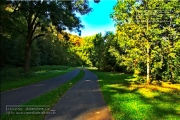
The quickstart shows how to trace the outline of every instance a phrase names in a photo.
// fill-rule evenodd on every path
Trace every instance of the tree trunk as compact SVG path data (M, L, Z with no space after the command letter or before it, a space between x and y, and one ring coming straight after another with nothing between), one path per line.
M172 65L172 59L168 59L170 60L169 66L170 68L169 67L170 71L170 80L173 84L174 82L174 75L173 70L174 72Z
M28 31L26 45L25 56L24 71L24 72L28 72L30 68L31 52L31 48L32 42L36 39L41 36L44 36L44 34L40 34L36 36L35 35L33 39L34 32L35 32L37 27L40 26L40 22L36 22L37 18L38 18L38 14L33 14L32 11L29 11L29 14L27 18L28 27ZM26 16L25 17L26 19ZM34 16L36 17L33 17Z
M147 46L147 84L151 83L150 82L150 62L149 49L149 43Z
M148 39L146 37L147 41L147 84L150 84L150 54L149 56L150 52L149 54L150 45ZM147 31L145 32L148 32L149 22L148 18L147 20Z
M30 64L31 54L31 46L32 42L33 30L33 25L31 23L32 19L31 21L32 15L31 13L28 17L28 21L27 19L28 25L28 32L26 41L25 56L24 71L25 72L29 72L30 68Z
M27 42L26 46L25 57L24 70L26 72L28 72L30 67L31 51L31 47L30 43Z

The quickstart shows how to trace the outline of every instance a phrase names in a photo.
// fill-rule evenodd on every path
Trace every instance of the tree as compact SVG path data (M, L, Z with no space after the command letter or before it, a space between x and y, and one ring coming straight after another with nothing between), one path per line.
M79 12L83 15L91 11L91 9L88 5L88 1L86 1L76 0L72 2L70 1L64 1L58 0L60 1L7 1L6 3L9 7L11 9L11 13L8 17L13 21L14 21L11 28L9 29L15 29L19 31L23 34L26 40L25 58L24 69L26 72L29 71L30 60L31 56L31 47L34 40L42 36L44 36L44 31L51 21L53 25L55 25L57 30L61 32L62 30L66 29L79 31L82 26L80 19L76 16L75 12ZM15 27L15 24L21 24L21 21L18 19L21 18L21 20L25 21L26 26L27 30L22 30L20 29ZM7 26L2 26L5 27Z
M13 22L11 18L10 19L10 15L12 11L12 10L9 5L5 5L5 1L1 1L0 10L1 17L0 22L0 29L1 27L0 38L1 49L0 56L0 62L1 66L10 65L21 66L24 60L24 58L22 57L24 50L21 49L24 48L25 44L25 42L21 39L24 39L24 35L21 31L25 30L26 26L25 27L25 23L22 18L23 17L17 17L17 21L18 20L22 23L20 24L14 24L14 20ZM15 30L15 27L18 28L19 29ZM14 27L12 27L13 25Z
M177 58L176 59L177 52L175 52L174 45L179 39L178 33L179 35L179 8L179 4L178 0L176 1L164 1L160 2L153 0L147 1L149 0L142 0L139 4L134 0L126 0L122 1L119 1L115 7L114 6L114 11L111 17L116 21L117 25L118 36L121 35L119 39L121 46L125 48L125 54L121 57L125 59L123 64L127 66L127 68L133 68L135 73L140 74L144 73L144 65L146 62L146 72L147 78L146 82L149 84L160 75L161 77L165 74L170 75L169 79L172 81L177 75L178 72L174 73L175 68L176 69L175 65L179 64L178 62L174 62Z

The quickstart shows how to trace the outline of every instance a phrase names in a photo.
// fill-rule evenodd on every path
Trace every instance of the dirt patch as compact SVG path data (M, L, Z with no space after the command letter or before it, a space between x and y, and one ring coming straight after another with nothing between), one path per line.
M103 107L99 109L95 109L87 112L83 114L78 117L78 120L80 119L81 120L113 120L111 117L111 115L108 108L107 107Z

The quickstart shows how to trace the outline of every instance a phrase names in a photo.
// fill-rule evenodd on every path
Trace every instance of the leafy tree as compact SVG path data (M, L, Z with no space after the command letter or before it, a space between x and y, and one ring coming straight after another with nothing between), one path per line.
M84 61L85 59L85 64L89 65L90 66L95 66L97 58L96 57L95 46L94 45L95 35L91 36L90 36L83 38L82 45L80 51L82 54Z
M149 0L142 0L139 4L134 0L126 0L122 1L119 1L114 8L114 11L111 17L116 21L117 25L117 30L118 40L122 48L124 48L125 54L122 55L123 63L128 69L132 68L137 75L139 75L145 72L145 63L146 65L147 83L151 83L153 79L157 79L158 76L162 77L165 76L169 76L168 80L169 78L173 83L173 80L177 78L178 72L173 72L180 68L175 67L178 63L176 59L177 52L175 52L174 43L178 42L179 36L179 14L179 1L163 1L160 3L154 0L147 1ZM162 39L165 38L166 40Z
M91 9L88 4L88 1L86 1L76 0L72 2L70 1L64 1L58 0L60 1L7 1L6 3L9 7L11 10L11 14L7 17L9 17L13 24L12 24L10 29L15 29L20 31L24 36L26 40L25 60L24 69L26 71L30 70L29 69L31 54L31 47L34 40L42 36L44 36L44 31L51 21L53 25L55 25L57 30L60 31L65 30L63 29L75 30L79 31L82 26L81 23L80 19L76 16L75 12L78 12L82 14L82 15L87 13L91 11ZM21 25L22 21L22 19L24 24L25 22L26 28L25 30L20 29L14 25ZM21 20L18 19L21 18ZM5 27L7 26L2 26Z

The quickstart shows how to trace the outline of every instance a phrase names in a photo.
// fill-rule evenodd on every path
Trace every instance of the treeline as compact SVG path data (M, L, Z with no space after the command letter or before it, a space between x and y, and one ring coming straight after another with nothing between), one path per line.
M180 81L180 9L178 0L168 1L165 0L160 2L155 0L142 0L138 2L135 0L125 0L123 1L118 1L114 8L114 10L110 17L116 21L116 32L106 32L105 36L100 33L93 36L85 37L84 38L64 32L63 27L56 27L58 20L53 20L46 25L41 25L37 28L34 36L43 35L32 42L31 48L31 52L30 62L31 66L48 65L56 65L79 66L85 65L97 67L99 70L108 71L115 71L131 73L140 81L145 81L149 84L154 80L161 80L175 82ZM27 58L25 54L27 49L26 49L29 44L26 39L27 35L22 31L27 31L27 23L22 14L12 19L10 18L12 7L7 6L1 7L1 13L5 15L3 23L4 25L0 41L1 46L0 61L1 66L10 65L19 66L23 66ZM61 18L61 19L69 28L78 27L77 32L81 32L79 28L82 25L77 21L76 17L72 15L75 20L73 24L71 22ZM71 2L60 2L60 4L69 6ZM51 7L55 6L53 3ZM42 22L43 18L39 21ZM76 4L80 6L80 3ZM41 3L35 2L37 4ZM39 19L37 19L38 24ZM41 5L46 8L45 6ZM16 20L18 21L11 21Z
M140 81L145 81L149 84L154 80L162 80L167 81L176 82L180 80L180 15L180 6L179 8L180 3L178 0L168 1L165 0L160 2L155 0L142 0L138 2L134 0L125 0L123 1L119 1L114 7L114 11L110 16L116 21L116 33L106 32L106 35L102 36L101 34L87 38L85 38L86 41L90 40L92 44L92 47L87 49L86 51L89 56L92 65L97 67L101 70L111 71L113 70L134 73L134 76Z
M88 49L90 56L92 64L99 68L101 70L105 70L109 71L114 70L129 72L133 72L139 81L145 81L149 84L154 80L162 80L167 81L176 82L180 80L180 15L180 3L178 0L168 1L165 0L160 2L155 0L142 0L138 2L134 0L125 0L123 1L118 1L114 7L114 11L110 16L116 21L116 33L107 32L105 36L99 34L89 39L94 39L92 42L94 46L92 49Z
M37 39L37 40L33 42L31 50L31 59L30 66L52 65L59 65L76 66L80 66L83 64L81 59L78 55L77 56L75 50L74 52L75 47L79 46L81 38L78 36L69 34L65 32L58 33L54 28L54 34L52 33L53 31L53 26L50 30L50 26L49 29L50 31L46 32L45 36ZM5 37L0 41L1 45L1 66L12 66L23 67L25 59L24 55L25 53L25 46L26 44L22 37L23 36L18 35L18 37L11 35L9 38Z
M2 31L0 35L1 35L1 58L0 63L1 65L8 64L22 64L18 61L24 61L23 63L24 71L27 72L29 71L30 65L37 65L39 60L41 65L46 63L51 64L55 64L60 63L59 61L64 58L61 53L62 58L60 59L56 56L60 53L57 53L56 49L56 44L60 44L59 42L57 43L54 37L66 30L75 31L81 34L81 29L83 26L79 17L77 17L76 13L83 15L88 13L92 11L92 9L89 5L89 3L87 0L83 0L66 1L62 0L54 1L56 0L48 1L44 0L32 1L19 1L9 0L11 1L2 0L0 3L0 11L1 15L0 26ZM51 52L55 52L56 55L45 54L46 57L42 55L43 46L39 45L41 40L43 40L43 37L48 37L44 39L52 39L48 42L53 42L54 44L49 46L48 48ZM41 52L33 52L31 50L39 48ZM55 30L51 31L51 27L54 27ZM44 58L48 59L48 61L45 60L43 61ZM93 1L96 3L100 2L99 1ZM23 58L21 55L24 53ZM37 42L38 39L42 39ZM14 50L20 52L14 52ZM40 57L35 57L39 55ZM68 58L68 62L69 60L71 58ZM49 33L51 34L49 37Z
M166 80L173 82L177 81L180 77L180 15L179 17L180 11L180 4L179 0L174 0L170 1L164 0L160 2L155 0L140 0L138 3L134 0L126 0L124 1L119 1L114 8L114 11L111 16L116 21L117 35L119 44L126 54L121 55L121 64L126 65L128 70L133 70L137 76L142 75L146 75L147 83L151 83L153 79Z

